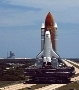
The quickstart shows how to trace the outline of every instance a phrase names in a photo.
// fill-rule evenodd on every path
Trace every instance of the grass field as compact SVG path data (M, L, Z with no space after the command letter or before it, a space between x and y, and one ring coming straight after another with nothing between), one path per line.
M24 81L0 81L0 88L6 86L15 84L23 82Z

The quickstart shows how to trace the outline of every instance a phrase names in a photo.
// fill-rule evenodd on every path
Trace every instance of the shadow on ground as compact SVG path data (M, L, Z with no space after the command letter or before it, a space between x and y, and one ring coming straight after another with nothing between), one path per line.
M64 84L73 83L70 81L64 81L60 80L54 81L34 81L30 80L28 81L29 80L25 81L22 83L27 84Z

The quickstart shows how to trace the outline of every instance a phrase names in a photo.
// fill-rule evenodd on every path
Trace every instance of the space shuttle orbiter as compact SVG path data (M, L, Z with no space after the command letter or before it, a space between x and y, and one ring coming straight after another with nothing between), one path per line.
M47 62L45 63L50 62L51 62L53 56L53 58L59 58L59 56L54 50L52 47L51 37L50 32L51 31L47 31L46 30L45 35L44 47L43 51L42 51L35 57L38 58L43 58L43 62Z

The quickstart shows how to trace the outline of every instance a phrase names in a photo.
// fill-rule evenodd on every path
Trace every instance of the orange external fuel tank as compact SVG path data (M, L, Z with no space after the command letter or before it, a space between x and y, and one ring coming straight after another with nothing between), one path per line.
M56 51L55 42L55 29L54 25L55 25L54 19L51 13L49 12L46 17L45 22L45 31L49 30L51 35L51 40L53 49Z

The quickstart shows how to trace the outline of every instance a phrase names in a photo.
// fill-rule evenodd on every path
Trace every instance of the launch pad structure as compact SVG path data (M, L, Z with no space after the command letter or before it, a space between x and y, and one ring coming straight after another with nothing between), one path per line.
M33 81L43 81L41 82L46 81L44 82L52 81L50 82L59 81L66 82L70 81L71 77L75 74L75 70L74 67L70 67L66 65L57 53L56 50L56 37L57 23L54 22L54 19L51 13L49 12L46 17L45 22L45 24L42 24L41 31L41 51L36 57L37 62L35 63L36 64L29 67L25 68L24 74L26 75L24 76L29 76L29 79Z

